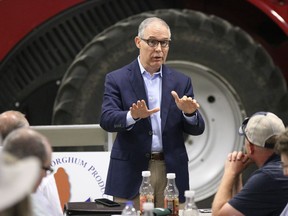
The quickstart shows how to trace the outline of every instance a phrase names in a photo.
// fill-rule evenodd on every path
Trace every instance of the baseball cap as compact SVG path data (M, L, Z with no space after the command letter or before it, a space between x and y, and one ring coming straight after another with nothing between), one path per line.
M280 135L283 131L284 133L285 127L283 121L278 117L274 114L270 112L258 112L251 116L252 117L247 118L243 121L242 125L239 129L239 134L241 135L245 135L245 136L249 141L250 142L258 146L264 147L267 148L274 148L274 144L265 143L269 138L275 135Z
M39 177L40 171L40 162L37 158L33 157L29 157L24 159L19 160L7 153L1 152L0 155L0 193L2 198L0 204L0 211L10 207L15 204L21 200L26 196L31 193Z

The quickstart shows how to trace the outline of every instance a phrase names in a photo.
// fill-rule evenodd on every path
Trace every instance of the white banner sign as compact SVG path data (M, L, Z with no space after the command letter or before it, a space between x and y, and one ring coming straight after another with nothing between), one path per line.
M61 202L83 202L89 200L94 201L95 198L103 197L105 188L106 176L107 174L110 156L110 152L54 152L52 157L52 161L51 166L54 170L54 175L57 185L60 198Z

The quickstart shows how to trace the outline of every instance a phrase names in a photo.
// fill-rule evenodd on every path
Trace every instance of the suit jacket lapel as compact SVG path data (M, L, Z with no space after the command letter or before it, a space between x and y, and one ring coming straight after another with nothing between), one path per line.
M129 69L128 67L129 72L128 74L128 78L133 89L138 99L139 100L144 99L146 102L148 107L148 104L147 98L144 81L139 67L137 59L131 63ZM137 102L136 100L135 103Z
M171 91L174 90L173 79L173 75L169 69L164 65L163 64L162 71L162 95L160 111L161 113L161 121L162 133L165 126L167 119L170 105L173 100L174 100L171 94ZM146 93L144 81L141 73L140 70L137 59L136 60L132 62L128 68L129 73L128 74L128 78L134 91L136 95L139 100L144 99L146 102L148 107L147 93L146 95ZM149 123L150 122L150 118L148 118Z
M145 88L145 84L141 73L139 65L137 59L131 63L129 69L128 67L129 72L128 74L128 78L133 89L136 95L138 100L140 100L144 99L149 110L148 100ZM149 116L147 119L150 129L151 127L151 121ZM136 100L135 103L137 102Z
M174 90L173 73L164 65L163 64L162 71L162 75L163 73L162 80L162 92L161 109L160 107L161 115L161 120L162 134L167 120L169 109L171 102L174 100L172 94L171 96L171 91Z

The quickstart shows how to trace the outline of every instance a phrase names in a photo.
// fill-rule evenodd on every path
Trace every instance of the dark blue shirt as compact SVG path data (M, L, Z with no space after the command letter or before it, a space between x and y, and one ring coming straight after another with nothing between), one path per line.
M232 198L229 202L229 204L246 216L279 216L286 205L288 201L288 177L284 176L280 161L280 156L275 154L268 159L262 167L255 171L247 181L242 190Z

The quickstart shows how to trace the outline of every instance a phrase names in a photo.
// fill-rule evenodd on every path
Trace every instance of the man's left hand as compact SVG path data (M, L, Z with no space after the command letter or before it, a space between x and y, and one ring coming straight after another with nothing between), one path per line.
M200 105L198 104L196 100L191 97L187 97L185 94L182 98L179 98L178 94L174 91L171 92L171 93L174 98L176 104L178 108L184 112L186 114L190 114L194 113L198 108L199 110Z

